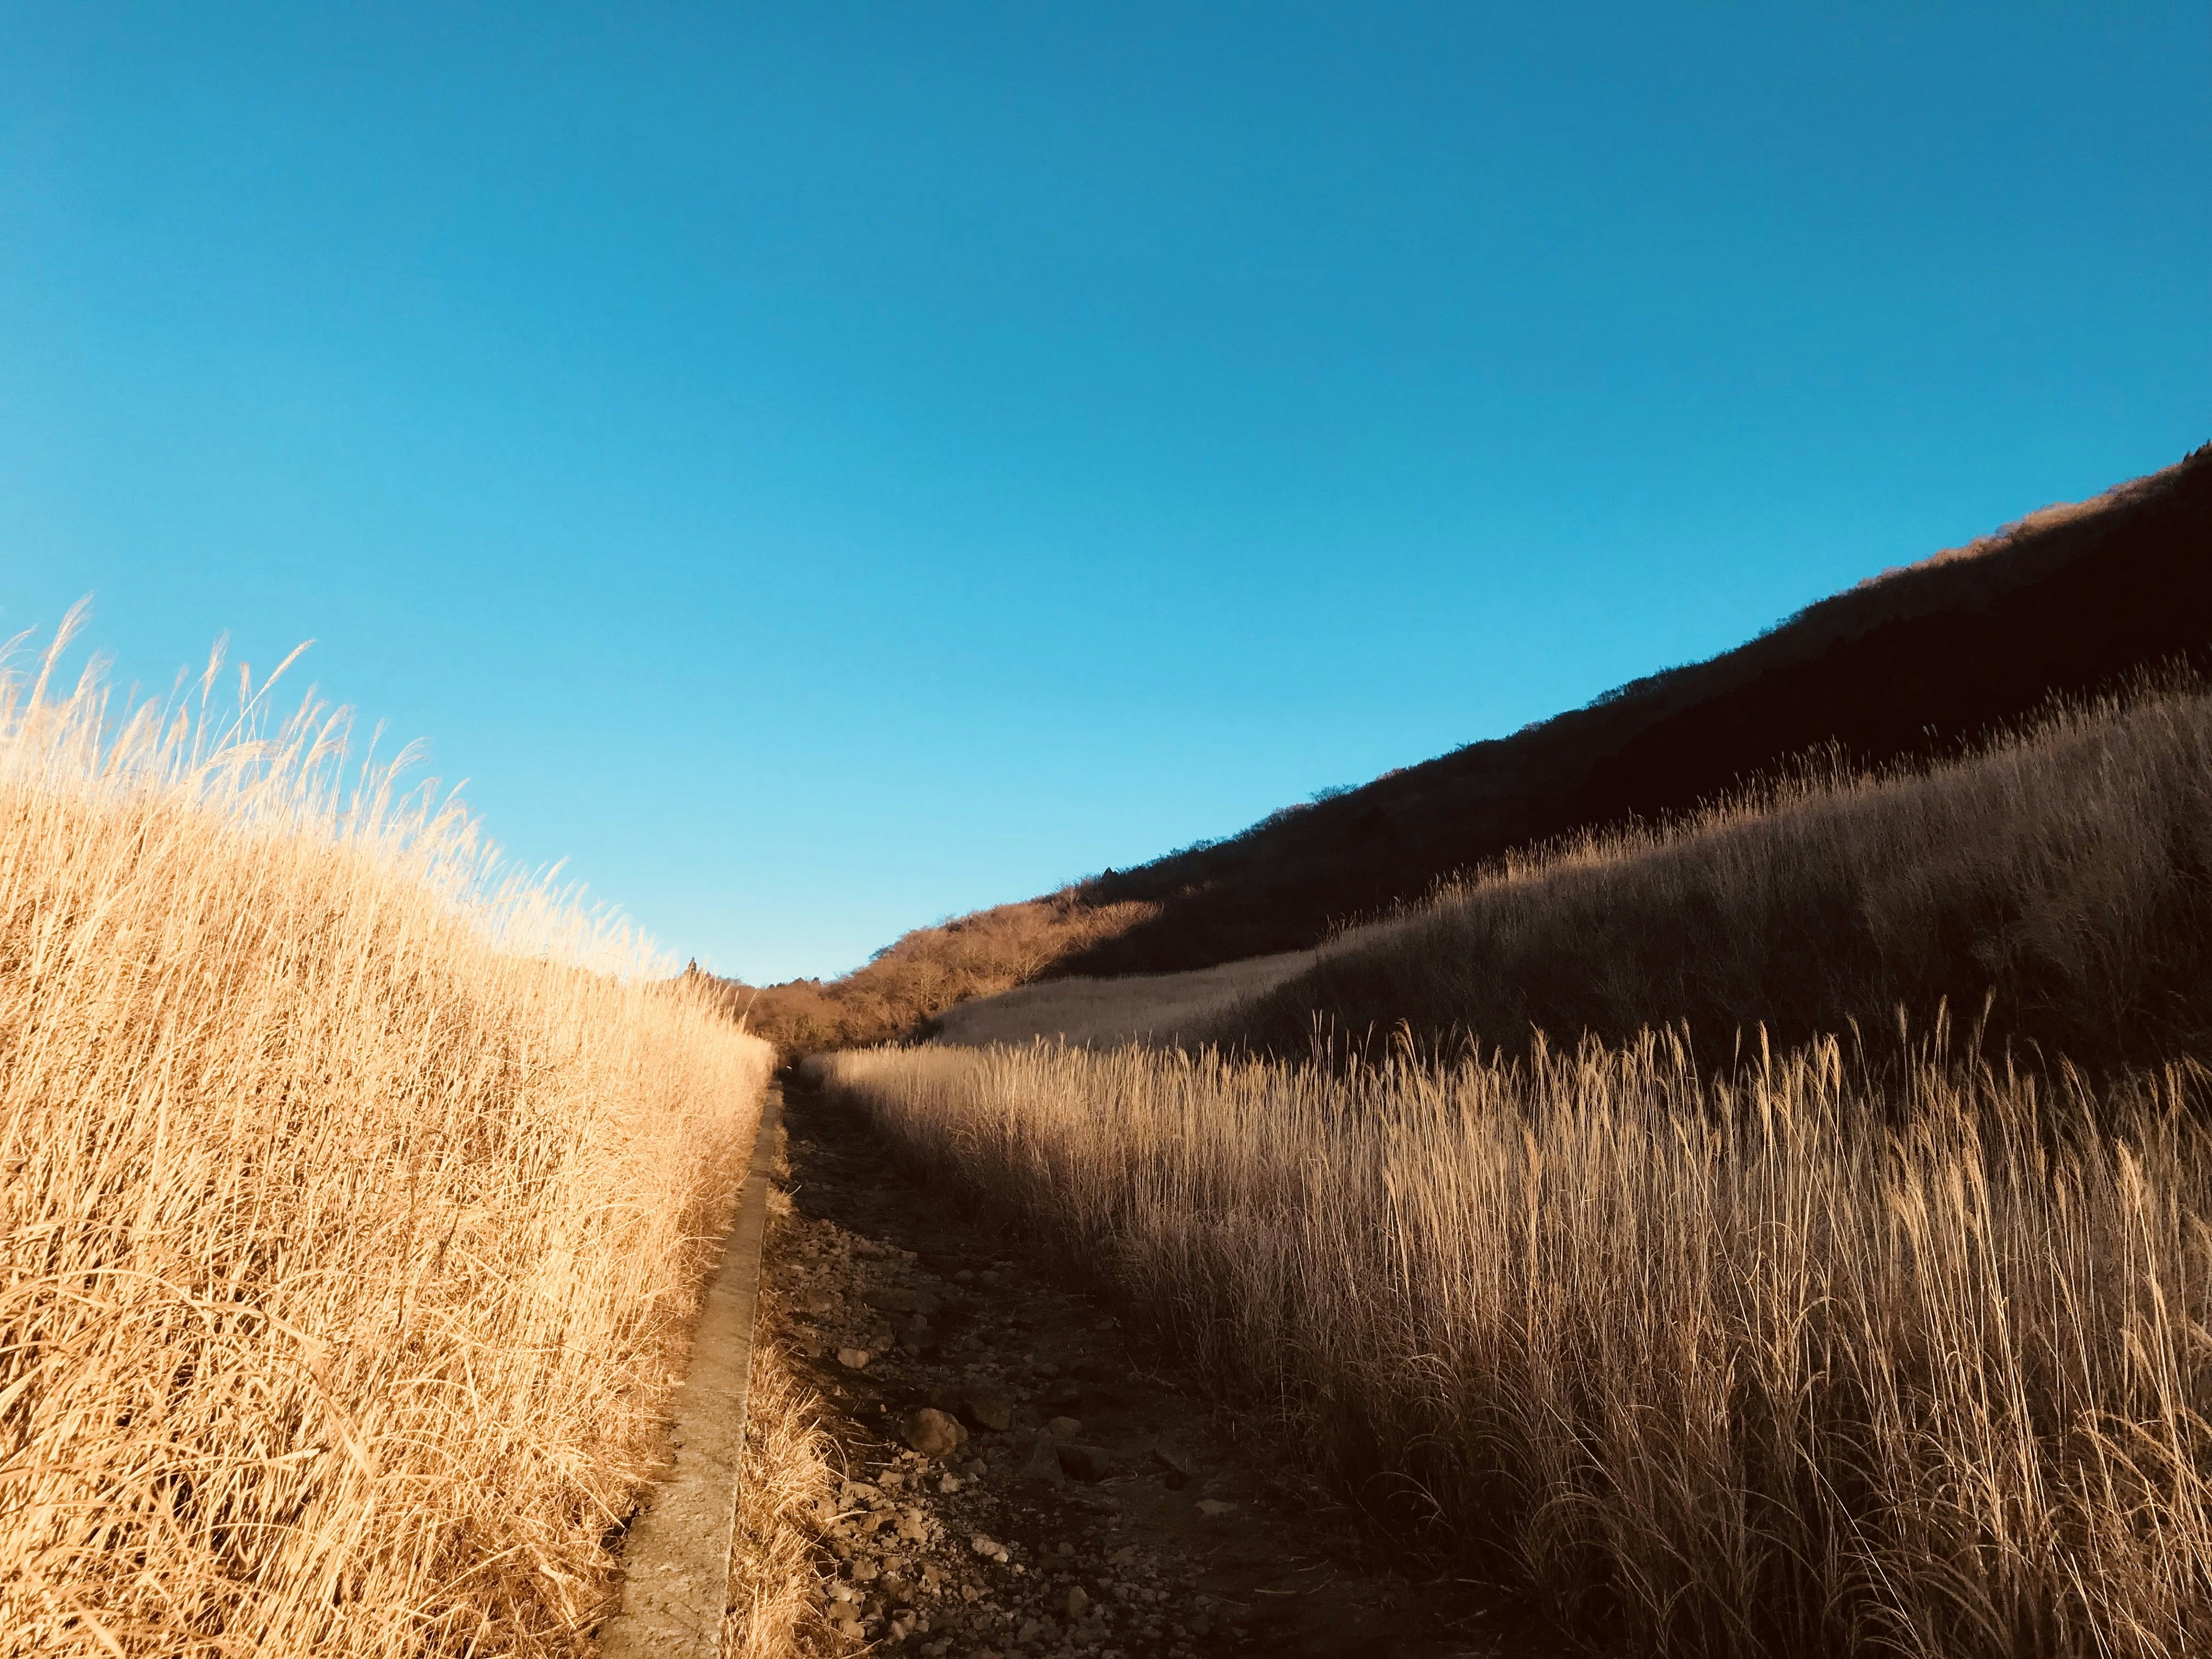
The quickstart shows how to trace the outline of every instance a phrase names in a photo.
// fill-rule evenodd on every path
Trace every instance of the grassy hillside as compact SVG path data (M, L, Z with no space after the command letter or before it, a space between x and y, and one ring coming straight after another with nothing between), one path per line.
M1054 895L908 933L872 963L839 980L768 988L753 1003L756 1028L799 1049L883 1040L963 1000L1041 977L1178 971L1315 945L1343 921L1382 914L1509 851L1585 830L1692 809L1798 754L1826 745L1857 766L1945 752L1992 726L2027 717L2054 692L2090 693L2177 657L2203 664L2212 643L2212 445L2172 468L2077 506L2046 509L1983 541L1879 576L1817 605L1731 653L1635 683L1587 708L1389 775L1352 792L1280 812L1242 835L1088 880Z
M275 731L210 707L213 671L191 699L115 711L94 685L58 696L40 677L0 676L0 1628L7 1651L112 1656L578 1654L605 1605L615 1563L608 1544L640 1492L696 1297L745 1167L772 1054L694 992L670 985L635 939L500 866L458 810L394 794L390 775L344 772L341 722L312 708Z
M2078 708L1942 765L1805 771L1664 830L1604 833L1500 864L1417 910L1338 942L1232 1029L1275 1036L1284 1057L1161 1047L896 1048L821 1057L817 1076L868 1112L931 1176L1041 1229L1355 1495L1490 1571L1501 1556L1594 1632L1625 1629L1644 1653L2180 1657L2212 1640L2212 690L2179 678ZM1316 1013L1429 1037L1303 1057ZM1979 1043L1940 1017L1946 997L1974 1016L1995 994ZM1504 1050L1434 1041L1457 1029Z
M749 1028L788 1052L804 1053L876 1042L916 1030L934 1016L968 1000L992 996L1039 978L1071 954L1143 922L1152 908L1141 902L1105 902L1071 888L1042 898L1000 906L907 933L854 972L829 982L805 979L760 988L726 981L714 982L725 1006L745 1020Z
M1592 826L1689 808L1798 753L1831 744L1856 765L1933 752L2037 708L2052 692L2088 692L2174 656L2201 659L2212 642L2212 445L2174 467L2077 507L2045 510L1986 541L1882 576L1818 604L1735 652L1632 684L1589 708L1394 774L1348 793L1285 813L1231 841L1103 878L1082 890L1086 902L1148 904L1151 915L1060 960L1054 971L1090 974L1167 971L1312 945L1336 921L1376 913L1510 849Z
M1315 952L1299 952L1256 958L1176 974L1103 978L1058 977L962 1003L922 1024L921 1034L933 1042L973 1048L1006 1042L1024 1045L1040 1035L1092 1048L1140 1040L1164 1043L1201 1041L1221 1026L1227 1012L1252 1005L1315 963Z
M1946 761L1855 773L1829 757L1662 826L1597 831L1502 860L1392 921L1358 931L1209 1034L1303 1056L1319 1031L1354 1045L1402 1032L1432 1048L1462 1040L1519 1051L1535 1030L1567 1046L1587 1033L1620 1042L1647 1025L1687 1025L1708 1062L1726 1063L1741 1036L1790 1043L1890 1020L1900 1008L1926 1024L1946 1005L1994 1045L2043 1050L2105 1069L2212 1051L2212 689L2191 675L2171 675L2124 696L2055 708L2021 730Z

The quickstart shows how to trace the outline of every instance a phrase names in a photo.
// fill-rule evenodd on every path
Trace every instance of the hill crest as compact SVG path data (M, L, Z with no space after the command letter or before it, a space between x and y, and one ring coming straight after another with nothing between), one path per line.
M912 1032L954 1004L1042 978L1184 970L1311 946L1340 926L1420 897L1455 873L1510 849L1586 827L1685 811L1799 753L1829 746L1864 764L1936 751L2030 713L2053 695L2094 690L2149 664L2185 658L2204 667L2212 641L2212 443L2174 465L2076 503L2054 503L1972 542L1878 574L1805 608L1728 653L1631 681L1584 707L1278 811L1239 834L904 935L865 966L837 980L726 991L762 1033L800 1050L872 1042Z

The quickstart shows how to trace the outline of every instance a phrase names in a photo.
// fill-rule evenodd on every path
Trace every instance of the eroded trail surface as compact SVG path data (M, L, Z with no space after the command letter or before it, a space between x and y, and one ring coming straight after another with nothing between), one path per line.
M1103 1302L1069 1285L1042 1253L909 1180L858 1115L795 1085L787 1092L793 1211L773 1241L763 1291L795 1346L802 1374L828 1398L847 1475L825 1542L833 1645L970 1659L1079 1655L1129 1659L1254 1652L1309 1659L1355 1655L1551 1656L1571 1650L1495 1589L1456 1577L1428 1578L1297 1474L1237 1419L1212 1407Z

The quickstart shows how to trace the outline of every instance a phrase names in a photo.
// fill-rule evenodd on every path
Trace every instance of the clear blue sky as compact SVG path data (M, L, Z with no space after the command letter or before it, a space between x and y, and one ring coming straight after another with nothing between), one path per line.
M515 856L568 866L681 953L752 979L844 969L905 928L1239 828L1284 803L1522 725L1651 669L1713 652L1856 578L2172 461L2212 432L2212 10L2174 6L782 6L0 5L0 630L49 626L84 592L121 677L162 685L222 631L258 665L311 636L315 683L431 749Z

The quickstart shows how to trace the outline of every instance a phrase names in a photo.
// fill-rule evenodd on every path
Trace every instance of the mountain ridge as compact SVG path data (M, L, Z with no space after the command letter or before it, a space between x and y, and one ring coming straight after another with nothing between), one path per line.
M954 1004L1047 977L1180 971L1313 945L1342 926L1418 899L1457 872L1510 850L1585 828L1684 811L1806 751L1826 747L1862 765L1936 752L2029 714L2052 696L2093 692L2149 665L2178 659L2212 665L2212 443L2172 465L2078 503L2055 503L1969 543L1875 574L1804 608L1730 651L1632 681L1584 706L1275 812L1243 833L905 934L864 966L836 980L754 988L725 982L729 1000L766 1036L802 1050L907 1036Z

